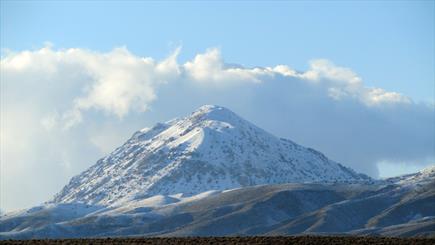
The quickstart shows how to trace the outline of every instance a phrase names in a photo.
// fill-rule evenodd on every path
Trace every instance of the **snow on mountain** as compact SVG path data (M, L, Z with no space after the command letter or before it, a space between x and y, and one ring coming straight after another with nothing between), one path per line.
M386 179L387 182L396 184L405 185L411 185L420 184L432 181L434 181L435 177L435 165L434 165L427 167L416 173L409 174L396 177L394 177Z
M302 183L263 185L241 188L225 191L210 191L189 197L158 195L147 198L134 200L116 205L102 206L74 203L61 203L49 204L14 213L9 213L0 217L0 240L13 239L82 238L88 237L165 236L248 236L257 235L261 236L292 235L348 235L417 236L435 237L435 190L433 180L423 184L418 190L401 185L380 183L370 184L338 184Z
M169 195L190 196L210 190L223 190L255 185L299 182L368 182L372 181L369 177L355 172L325 157L322 153L299 145L289 140L276 137L250 123L224 107L209 105L205 105L186 117L158 124L151 128L142 129L134 134L127 142L84 172L72 179L51 201L55 203L69 203L78 202L90 204L107 205L146 198L157 195Z
M0 215L0 240L11 239L106 237L127 236L188 236L287 235L316 234L327 235L353 235L433 236L435 224L435 165L417 173L376 181L330 160L315 150L298 145L291 141L277 138L243 119L227 109L217 106L203 106L189 116L163 123L138 131L123 145L81 174L73 178L51 202L32 208Z

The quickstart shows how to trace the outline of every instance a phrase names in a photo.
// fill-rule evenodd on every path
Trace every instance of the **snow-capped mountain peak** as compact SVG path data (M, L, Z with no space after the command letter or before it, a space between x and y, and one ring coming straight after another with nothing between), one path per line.
M191 114L191 117L205 117L212 120L226 121L232 117L237 115L236 114L229 110L224 107L223 107L216 105L203 105Z
M272 184L296 182L339 182L372 181L369 177L356 173L352 170L326 158L323 154L312 149L303 147L289 140L281 139L259 128L228 109L213 105L205 105L185 117L158 124L151 128L146 128L136 132L127 142L84 172L74 178L54 198L53 202L80 202L104 205L157 195L170 195L179 193L188 196L211 190L222 190L262 184Z

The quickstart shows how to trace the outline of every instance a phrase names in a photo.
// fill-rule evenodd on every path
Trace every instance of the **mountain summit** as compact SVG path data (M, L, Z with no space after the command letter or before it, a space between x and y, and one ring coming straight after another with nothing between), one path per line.
M289 140L279 138L261 129L222 106L204 105L188 116L163 123L158 123L154 127L143 129L135 133L127 142L84 172L72 179L53 200L54 203L66 203L79 202L91 204L109 205L115 203L139 199L160 194L189 196L210 190L223 190L265 184L316 182L359 182L372 181L369 177L358 173L329 159L319 152L299 145Z
M315 150L298 145L290 140L280 139L251 124L226 108L206 105L187 116L138 131L123 145L81 174L73 178L51 202L25 210L0 215L0 240L13 239L77 238L94 237L159 236L241 236L259 235L263 236L290 235L339 235L422 236L433 237L435 228L435 181L435 168L431 167L418 173L376 181L330 160Z

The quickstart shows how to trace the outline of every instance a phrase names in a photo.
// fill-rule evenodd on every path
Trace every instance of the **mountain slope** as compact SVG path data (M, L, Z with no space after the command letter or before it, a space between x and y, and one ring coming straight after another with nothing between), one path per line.
M124 201L91 204L81 203L81 198L76 202L53 202L29 209L0 215L0 240L11 239L134 236L225 236L248 235L374 235L397 236L416 236L435 237L435 181L434 166L417 173L388 179L384 181L367 182L359 181L352 183L331 182L271 184L251 186L230 190L208 191L191 196L160 194L149 197L136 195L127 201L128 196L124 196ZM125 146L134 147L130 141L154 143L156 137L169 128L178 120L165 124L160 124L156 128L136 133L132 139L112 154L114 158L125 159ZM104 173L106 165L102 165L100 170ZM88 179L90 185L98 183ZM73 186L72 191L79 187ZM135 138L143 137L141 141Z
M387 182L396 184L405 185L411 185L409 186L415 185L419 185L423 184L427 182L431 182L435 177L435 165L426 168L416 173L408 174L400 176L389 178L386 179Z
M303 147L289 140L277 138L238 116L226 108L208 105L200 108L189 116L164 123L160 123L152 128L138 131L122 146L81 174L73 178L53 200L54 203L65 203L80 202L90 204L105 205L124 202L160 194L164 195L177 194L188 196L211 190L222 190L264 184L315 182L371 182L370 178L354 171L326 158L323 154L312 149Z
M401 213L387 212L392 207L400 207L403 200L409 200L414 190L402 185L392 184L388 185L358 184L306 184L287 184L255 186L226 191L207 192L187 198L164 196L160 195L145 199L132 201L118 205L102 206L71 204L50 204L15 214L10 214L0 217L0 239L58 238L79 237L134 236L224 236L247 235L279 235L312 234L330 235L345 234L409 236L435 236L435 209L427 209L422 205L417 205L411 209L404 208ZM434 207L434 193L432 189L435 179L430 179L418 191L421 196L428 196L429 203ZM373 223L379 216L384 221ZM415 216L415 212L422 215ZM382 215L386 212L388 216Z

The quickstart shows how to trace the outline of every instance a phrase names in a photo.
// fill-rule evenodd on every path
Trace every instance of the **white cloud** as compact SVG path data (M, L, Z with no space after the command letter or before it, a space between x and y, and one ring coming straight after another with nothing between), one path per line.
M99 53L87 50L79 49L54 50L50 46L34 51L25 51L7 54L1 61L1 68L8 81L9 76L28 74L27 79L32 82L32 75L36 75L35 81L48 84L54 83L53 78L56 74L62 76L66 73L72 72L74 76L83 78L84 82L71 85L80 88L81 93L75 94L72 101L64 101L72 105L69 110L65 110L61 116L50 115L41 121L47 128L58 124L55 119L63 120L63 125L68 128L82 121L82 112L92 109L101 110L107 113L117 115L120 119L133 110L138 111L146 111L149 105L157 98L156 89L164 84L185 78L193 82L197 82L204 85L219 86L233 86L242 82L259 83L278 75L303 79L310 82L322 83L328 95L337 101L345 97L354 97L369 106L385 103L409 103L410 99L398 93L385 91L379 88L366 88L358 75L348 68L339 67L327 60L313 60L310 64L310 70L299 73L284 65L262 68L246 68L239 66L229 66L224 63L220 51L216 48L208 49L205 53L196 55L193 60L181 65L177 64L177 57L181 48L177 48L165 61L157 62L150 57L144 58L133 55L124 47L115 49L107 53Z
M336 65L329 61L324 59L318 59L310 62L310 70L300 74L292 75L310 81L327 83L324 85L327 87L328 95L335 100L339 100L345 97L353 97L357 99L368 106L373 106L381 104L402 103L410 103L411 99L399 93L386 91L380 88L369 88L364 86L362 78L358 76L355 72L348 68L336 66Z
M191 61L186 62L183 66L188 77L190 80L197 82L212 84L216 83L218 85L227 85L230 83L249 82L253 82L257 83L261 81L258 76L257 72L261 73L263 71L260 69L247 69L240 67L226 67L221 56L219 49L215 48L211 49L208 49L205 53L196 55L194 59Z
M308 71L298 72L285 65L250 68L225 63L218 49L210 49L183 64L177 63L178 49L161 62L149 57L141 57L131 53L125 48L118 48L105 53L82 49L66 49L54 50L51 46L37 50L6 53L1 60L1 118L0 128L1 172L1 208L9 209L33 204L47 199L65 184L72 175L80 172L129 137L134 131L159 121L185 115L203 104L219 104L226 106L274 134L292 139L299 143L321 150L330 157L363 172L376 175L376 163L380 161L421 163L434 162L434 124L433 105L417 104L407 97L398 93L377 88L366 87L361 77L350 69L338 66L327 60L313 60ZM24 193L21 200L16 199L14 193L19 190Z
M80 86L81 94L75 94L74 101L64 101L73 105L60 117L68 127L82 121L82 112L91 109L101 110L116 115L121 118L132 110L145 111L150 103L156 99L155 89L161 84L178 77L180 72L176 59L179 52L179 48L166 59L160 62L156 62L151 58L143 58L133 55L125 48L117 48L108 53L99 53L81 49L53 50L49 47L45 47L39 50L13 53L1 59L1 68L6 77L12 76L17 73L24 74L43 74L42 83L62 82L60 81L52 81L51 77L57 73L61 75L72 71L77 76L85 78L85 84L78 84L72 86ZM42 121L46 126L55 124L54 117L50 116Z
M81 111L93 108L98 109L115 114L121 118L127 114L130 110L146 111L147 107L156 97L155 91L156 87L170 79L172 79L180 73L176 60L179 50L179 48L169 57L161 62L156 62L150 58L143 58L132 55L126 48L119 48L107 54L93 54L85 59L81 59L85 68L90 74L94 80L84 95L79 97L74 100L74 107L66 116L70 125L81 120Z
M310 62L310 70L302 74L302 77L306 78L310 80L319 80L323 78L333 81L337 83L341 83L350 86L358 86L362 84L362 79L355 73L351 69L343 67L339 67L327 60L323 59L318 59Z
M363 95L364 101L369 105L375 105L387 103L411 103L411 99L399 93L395 92L388 92L380 88L368 88Z

